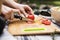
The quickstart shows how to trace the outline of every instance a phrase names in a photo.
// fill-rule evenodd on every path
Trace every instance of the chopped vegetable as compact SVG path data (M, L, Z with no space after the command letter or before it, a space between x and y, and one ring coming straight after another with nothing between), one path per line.
M27 19L28 18L32 20L34 20L35 16L34 18L34 15L28 15Z
M41 31L46 29L44 28L26 28L28 29L24 29L24 31Z
M42 22L42 24L49 25L51 24L51 21L47 19L43 19Z

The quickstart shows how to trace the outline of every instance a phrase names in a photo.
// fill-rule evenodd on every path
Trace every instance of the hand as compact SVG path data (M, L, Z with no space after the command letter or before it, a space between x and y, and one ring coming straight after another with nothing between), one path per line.
M10 20L8 21L13 21L14 19L14 12L18 12L19 16L20 15L20 11L17 9L13 9L3 5L2 8L2 14L4 15L5 19Z
M28 5L16 4L18 5L14 7L18 9L19 9L22 14L23 12L23 14L25 17L29 14L33 15L33 11Z
M20 11L25 17L29 14L33 14L33 12L31 8L27 5L19 4L17 3L13 0L7 0L9 1L5 0L4 2L6 5L7 3L9 7L10 6L14 8L21 10Z

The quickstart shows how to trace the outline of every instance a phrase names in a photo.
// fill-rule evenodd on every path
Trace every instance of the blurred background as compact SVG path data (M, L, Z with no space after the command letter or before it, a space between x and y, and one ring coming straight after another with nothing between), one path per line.
M36 15L40 15L39 14L50 16L49 12L50 14L50 10L49 10L51 7L60 6L60 0L15 0L19 3L22 4L26 4L30 6L35 12ZM38 12L37 13L37 11L38 11ZM48 14L47 15L47 13L48 13Z
M27 4L31 6L41 7L39 6L44 5L55 6L60 6L60 0L18 0L19 3L23 4Z

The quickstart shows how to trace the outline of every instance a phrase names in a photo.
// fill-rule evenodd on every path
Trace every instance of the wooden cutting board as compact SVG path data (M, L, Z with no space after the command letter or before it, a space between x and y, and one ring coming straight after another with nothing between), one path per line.
M56 28L56 32L59 33L60 33L60 27L54 27Z
M55 30L57 31L55 32L60 33L60 28Z
M25 35L38 34L49 34L55 32L55 31L56 27L55 29L56 25L52 23L51 24L51 25L37 24L39 23L27 24L26 22L22 21L15 21L17 22L12 22L14 23L9 24L8 31L13 35Z

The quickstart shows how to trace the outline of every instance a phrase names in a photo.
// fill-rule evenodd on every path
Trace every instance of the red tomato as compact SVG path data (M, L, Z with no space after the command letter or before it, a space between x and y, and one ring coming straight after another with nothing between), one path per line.
M47 21L49 20L45 18L41 20Z
M41 20L43 25L44 24L45 24L46 21L45 20Z
M45 25L50 25L52 23L49 21L45 21Z
M49 20L42 20L42 24L49 25L51 24L51 21Z
M28 15L27 19L28 18L32 20L34 20L35 16L34 18L34 15Z
M44 25L45 20L46 21L48 21L48 19L45 19L45 18L41 20Z

